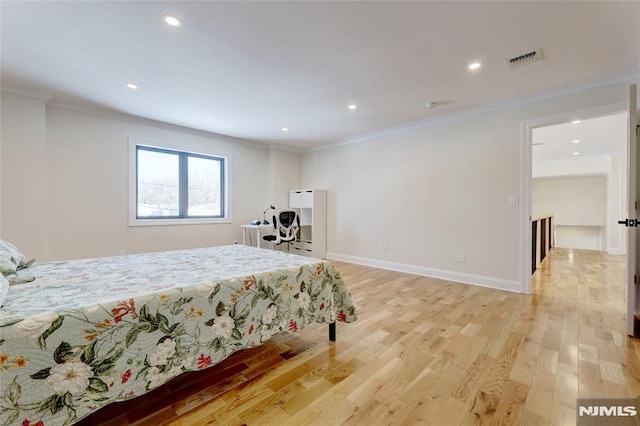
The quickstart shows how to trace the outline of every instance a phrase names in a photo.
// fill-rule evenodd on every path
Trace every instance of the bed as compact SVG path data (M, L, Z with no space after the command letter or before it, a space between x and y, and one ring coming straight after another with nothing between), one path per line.
M241 245L35 264L19 273L36 277L33 282L11 286L0 312L0 425L48 426L73 424L111 402L127 400L146 393L186 371L195 371L212 367L238 350L259 345L280 331L296 332L311 322L332 324L335 334L335 321L351 322L357 319L356 309L341 276L330 262Z

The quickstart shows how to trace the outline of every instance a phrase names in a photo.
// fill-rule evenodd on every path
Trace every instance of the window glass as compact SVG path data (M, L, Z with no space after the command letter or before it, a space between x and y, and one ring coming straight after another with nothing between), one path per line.
M137 217L179 217L179 155L142 149L138 149L137 156L138 160L137 203Z
M135 145L136 157L136 207L135 218L148 220L159 219L194 219L205 218L226 219L226 187L225 176L226 158L141 145Z
M221 216L221 197L220 190L222 186L221 177L221 161L198 157L190 156L188 159L188 211L187 215L191 217L196 216Z

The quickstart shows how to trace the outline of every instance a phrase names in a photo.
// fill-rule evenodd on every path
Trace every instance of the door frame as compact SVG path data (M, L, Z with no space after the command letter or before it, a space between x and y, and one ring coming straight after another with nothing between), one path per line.
M522 193L520 207L520 272L521 292L525 294L532 294L531 255L532 245L531 232L532 184L532 132L534 128L550 126L569 122L575 119L585 120L613 114L625 112L627 108L626 103L616 103L587 109L575 111L523 121L521 123L521 166L520 193Z

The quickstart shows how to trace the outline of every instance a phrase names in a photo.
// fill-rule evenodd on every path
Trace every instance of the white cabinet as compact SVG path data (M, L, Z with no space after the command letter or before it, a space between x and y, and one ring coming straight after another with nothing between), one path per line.
M290 208L313 208L314 190L290 190L289 202Z
M301 189L289 191L289 207L297 210L300 217L300 229L297 240L289 245L291 253L307 255L319 258L326 258L326 228L327 194L325 190L309 189Z

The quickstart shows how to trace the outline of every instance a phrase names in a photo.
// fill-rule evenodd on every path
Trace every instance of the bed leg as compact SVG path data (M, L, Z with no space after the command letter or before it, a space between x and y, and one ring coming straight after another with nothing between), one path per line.
M337 341L336 340L336 324L337 323L333 322L329 324L329 340L333 342Z

